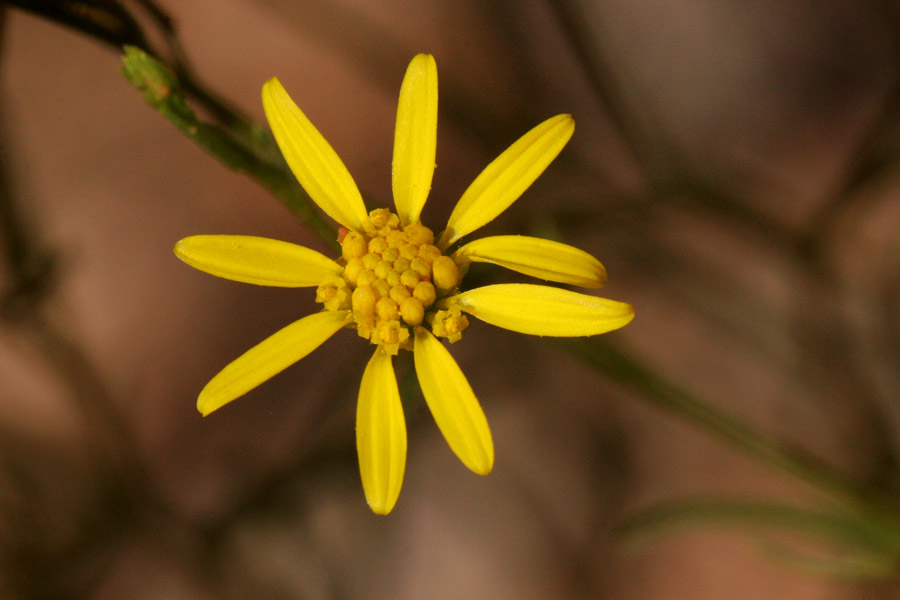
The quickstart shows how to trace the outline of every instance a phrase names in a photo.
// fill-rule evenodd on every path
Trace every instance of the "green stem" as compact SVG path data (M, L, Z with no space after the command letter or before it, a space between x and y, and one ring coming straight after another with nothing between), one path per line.
M145 100L188 137L231 169L247 174L271 192L309 228L334 250L338 249L335 231L331 225L323 219L277 152L273 152L274 142L262 128L248 122L228 129L201 121L187 103L178 79L172 70L139 48L126 45L123 57L123 75L141 91ZM240 136L233 134L233 128L246 133ZM234 119L241 119L236 115L232 115Z
M844 548L853 548L857 551L875 556L895 556L898 550L898 537L875 521L861 519L853 513L834 512L795 507L769 502L739 499L702 498L689 500L681 500L656 506L626 520L618 529L618 533L626 537L630 543L640 545L666 531L701 526L745 527L751 532L768 529L774 531L791 531L815 537Z
M148 35L140 19L126 6L117 0L73 0L69 2L42 2L35 0L14 0L10 4L52 20L97 39L117 49L124 48L124 71L129 80L144 93L145 99L188 137L231 169L246 173L274 195L333 250L338 248L335 231L328 221L322 218L314 204L299 185L282 158L271 135L223 98L204 85L194 72L180 42L172 20L153 0L135 0L157 35ZM187 104L188 98L204 109L213 122L201 122ZM161 37L164 42L159 48L149 40Z
M782 440L770 439L749 425L704 403L652 371L637 359L603 341L595 339L568 339L562 342L570 351L584 359L599 370L639 392L645 400L708 433L762 463L794 477L835 499L857 510L874 510L880 513L896 513L896 508L880 496L848 478L820 460Z

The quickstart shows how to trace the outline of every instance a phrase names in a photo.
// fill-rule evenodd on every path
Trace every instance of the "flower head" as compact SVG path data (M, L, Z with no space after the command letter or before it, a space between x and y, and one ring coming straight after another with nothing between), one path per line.
M527 236L496 236L478 239L453 250L457 241L494 219L519 198L565 146L575 129L571 115L556 115L532 129L494 160L466 190L439 236L419 221L429 191L435 164L437 113L437 69L432 55L419 54L411 61L401 86L394 142L392 185L396 212L383 208L367 211L357 186L335 151L295 104L275 77L263 85L263 106L273 134L290 168L314 202L340 225L341 256L334 260L308 248L267 238L217 235L188 237L176 243L175 254L191 266L220 277L261 285L314 288L322 310L292 323L240 356L213 378L199 394L198 409L205 416L252 389L316 349L339 330L350 327L376 347L364 371L358 396L356 437L362 483L370 508L378 514L389 514L397 501L405 469L407 431L391 357L403 350L412 351L418 380L428 407L451 449L469 469L479 474L490 473L495 456L486 417L462 371L439 339L460 340L471 316L506 329L539 336L589 336L621 328L634 317L629 304L543 285L501 284L460 291L460 283L471 262L488 262L544 280L595 289L605 284L606 270L592 255L565 244Z

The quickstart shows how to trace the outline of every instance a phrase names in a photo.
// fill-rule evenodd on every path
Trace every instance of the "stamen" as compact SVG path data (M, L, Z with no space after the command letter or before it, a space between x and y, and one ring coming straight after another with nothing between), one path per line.
M432 324L432 332L439 337L447 337L451 344L461 339L461 333L469 324L467 317L463 314L458 307L453 306L446 310L440 310L434 313Z

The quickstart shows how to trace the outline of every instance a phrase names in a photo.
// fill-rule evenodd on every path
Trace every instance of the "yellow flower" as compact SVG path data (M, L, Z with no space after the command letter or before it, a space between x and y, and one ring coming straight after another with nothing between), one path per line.
M553 287L527 284L492 285L459 292L461 279L472 262L489 262L545 280L589 288L601 288L607 276L602 264L589 254L565 244L526 236L495 236L472 241L447 254L457 241L500 215L529 187L565 146L575 129L571 115L556 115L532 129L494 160L464 192L438 239L419 219L429 192L435 165L437 113L437 68L432 55L419 54L411 61L401 86L394 141L392 184L396 213L384 208L367 212L359 190L338 155L295 104L275 77L264 85L262 95L265 114L287 163L313 201L340 225L341 257L333 260L313 250L285 242L257 237L216 235L187 237L176 244L175 254L191 266L216 276L260 285L317 288L316 301L323 303L323 310L294 322L246 352L216 375L199 394L198 409L205 416L257 386L309 354L342 328L352 328L377 347L363 374L358 397L356 437L362 483L368 503L375 513L388 514L396 503L404 475L407 445L405 421L391 357L401 350L411 350L420 387L437 424L453 452L474 473L490 473L494 459L493 441L484 413L462 371L437 336L456 342L469 324L468 315L506 329L539 336L589 336L624 327L634 316L631 305Z

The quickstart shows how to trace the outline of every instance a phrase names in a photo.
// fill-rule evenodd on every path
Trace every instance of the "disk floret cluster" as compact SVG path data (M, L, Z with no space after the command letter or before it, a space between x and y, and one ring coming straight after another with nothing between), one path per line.
M342 228L338 236L342 251L343 275L329 278L318 287L316 300L332 311L351 310L358 334L383 348L391 354L396 354L400 348L411 349L411 332L420 325L453 342L459 340L469 321L456 306L438 310L436 303L439 299L455 294L460 280L460 270L455 262L434 245L434 234L427 226L415 223L403 226L399 217L388 209L381 208L371 211L362 226L362 232Z

